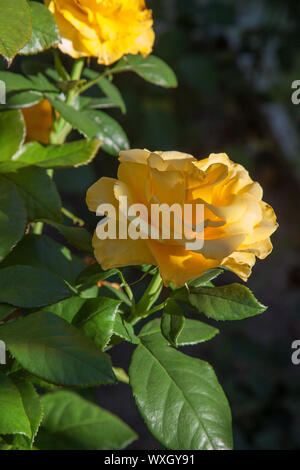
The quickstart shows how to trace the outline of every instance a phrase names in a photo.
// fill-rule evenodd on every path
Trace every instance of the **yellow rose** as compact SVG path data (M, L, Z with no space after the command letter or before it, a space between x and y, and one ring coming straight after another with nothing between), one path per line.
M108 65L118 60L125 54L141 54L145 57L151 52L155 37L152 27L153 23L151 11L146 9L145 0L43 0L55 17L63 40L60 46L61 51L75 58L84 57L98 57L98 63Z
M111 203L118 212L120 197L126 195L131 203L141 203L150 209L151 205L158 202L170 205L176 203L181 204L204 204L204 243L202 248L195 251L186 249L182 241L174 238L174 229L170 240L136 239L99 239L95 232L93 244L96 259L104 269L129 265L150 264L158 266L165 285L173 284L180 286L204 273L208 269L220 266L227 266L241 278L247 280L257 257L263 260L272 250L270 236L277 228L276 216L272 208L262 200L262 188L257 182L253 182L248 173L241 165L233 163L226 154L211 154L208 158L198 161L190 155L177 152L150 152L146 150L132 150L120 152L120 164L117 179L103 177L88 190L87 203L91 211L96 211L100 204Z
M49 102L45 98L41 102L31 107L22 109L26 127L26 141L38 141L44 144L48 144L53 121L52 114L52 108Z

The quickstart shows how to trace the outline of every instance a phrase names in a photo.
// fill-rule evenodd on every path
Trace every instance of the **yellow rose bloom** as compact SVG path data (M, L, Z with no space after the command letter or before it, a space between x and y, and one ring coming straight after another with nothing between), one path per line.
M141 53L144 57L151 53L155 36L152 28L153 23L151 10L146 9L145 0L44 0L46 5L55 16L62 39L60 47L61 51L75 58L84 57L97 57L99 64L109 65L116 61L126 54L136 54Z
M26 142L34 141L38 141L44 144L48 144L53 121L52 112L52 108L49 102L45 98L41 102L33 106L27 108L23 108L22 111L24 117L26 129Z
M150 264L158 266L165 285L172 283L176 286L180 286L204 273L208 269L221 266L227 266L241 278L246 281L257 258L264 259L272 250L270 236L277 228L276 216L272 208L262 200L263 193L261 186L250 178L248 173L241 165L233 163L226 154L211 154L208 158L198 161L193 156L178 152L152 152L145 150L120 151L120 164L117 179L103 177L88 190L87 203L90 211L97 211L99 204L110 203L118 210L120 196L126 195L131 203L142 203L150 210L151 205L158 202L170 205L175 204L204 204L204 243L202 248L195 251L186 249L184 244L173 236L169 239L99 239L96 233L93 238L93 246L96 258L103 269L142 264Z

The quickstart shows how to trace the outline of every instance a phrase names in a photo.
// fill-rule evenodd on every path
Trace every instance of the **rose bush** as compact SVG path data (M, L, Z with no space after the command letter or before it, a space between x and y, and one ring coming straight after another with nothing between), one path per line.
M0 70L0 80L5 83L6 99L0 111L0 449L123 449L138 437L132 428L117 417L95 404L92 388L121 381L130 386L137 405L150 431L165 448L185 450L233 448L230 406L212 367L206 362L183 353L177 348L210 340L220 332L216 327L202 322L203 315L215 320L238 320L260 314L266 309L243 284L235 284L215 287L212 281L228 267L246 281L256 257L263 258L271 252L270 236L277 226L274 210L262 201L262 188L253 182L244 168L231 162L225 154L213 154L203 161L179 152L150 152L146 150L131 150L125 130L108 113L112 107L126 114L126 104L115 82L115 74L133 72L153 84L168 88L177 87L177 77L165 62L149 53L153 45L152 17L142 0L50 0L44 4L33 1L2 2L0 20L0 52L11 66L9 70ZM169 239L158 231L158 238L101 240L84 229L84 222L71 212L58 192L54 173L66 168L78 168L100 157L99 149L113 157L120 155L118 179L103 177L89 189L87 197L89 208L95 212L102 202L116 208L124 195L130 203L143 204L147 209L154 204L205 206L199 230L197 217L185 220L195 240L204 238L204 246L187 250L186 240L177 237L182 218L171 223ZM108 352L121 343L129 343L134 351L127 371L112 363ZM83 57L96 57L102 65L121 59L115 66L94 71L92 62ZM18 53L20 65L16 70L12 62ZM154 222L147 217L143 221L147 229ZM57 47L77 60L66 59ZM155 312L161 312L160 318L151 318ZM84 396L76 389L88 389ZM101 267L92 256L93 248ZM132 224L131 214L124 225ZM38 54L50 49L42 59ZM137 278L129 284L128 276Z

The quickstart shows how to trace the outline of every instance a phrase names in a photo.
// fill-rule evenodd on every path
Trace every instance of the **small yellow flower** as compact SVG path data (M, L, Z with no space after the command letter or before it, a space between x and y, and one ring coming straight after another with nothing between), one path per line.
M109 203L115 206L118 215L120 196L126 196L131 203L139 203L149 208L154 203L171 205L176 203L183 207L186 204L202 204L204 208L204 243L202 249L188 250L184 244L173 236L169 239L112 239L98 239L96 232L92 241L96 259L104 269L129 265L150 264L158 266L165 285L173 284L180 286L204 273L208 269L220 266L226 266L246 281L257 258L264 259L272 250L270 236L277 228L276 216L272 208L262 200L263 193L261 186L250 178L248 173L241 165L233 163L226 154L211 154L208 158L198 161L190 155L177 152L150 152L146 150L131 150L120 152L120 164L117 179L103 177L89 189L87 195L87 203L91 211L96 211L99 205Z
M85 57L98 57L98 63L108 65L118 60L125 54L141 54L145 57L151 52L155 37L152 27L153 23L151 11L147 9L144 0L43 0L49 9L55 16L62 39L60 49L74 58Z
M48 144L53 121L52 114L52 109L50 104L45 98L41 102L31 107L22 109L26 127L26 141L38 141L44 144Z

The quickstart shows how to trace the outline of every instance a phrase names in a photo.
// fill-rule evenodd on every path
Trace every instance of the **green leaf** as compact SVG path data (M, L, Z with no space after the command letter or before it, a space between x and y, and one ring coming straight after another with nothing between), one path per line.
M126 341L130 343L137 344L141 341L139 339L136 335L135 337L133 326L124 319L123 315L118 314L116 317L113 330L114 330L114 335L118 336Z
M139 338L135 336L134 330L132 325L125 320L122 315L118 314L116 316L113 328L113 334L123 339L128 342L135 344L139 344Z
M74 296L69 298L68 298L50 306L48 306L42 309L43 311L47 311L54 314L70 323L72 323L74 317L79 311L86 301L86 299L78 296Z
M47 269L72 284L74 284L78 275L82 270L85 264L82 260L71 253L66 247L59 244L45 235L41 236L32 233L25 236L21 242L17 246L6 258L3 263L2 267L17 265L31 266L43 269Z
M29 420L25 412L21 396L18 389L11 379L0 371L0 407L1 411L0 416L0 434L21 434L25 435L30 439L32 434Z
M20 150L25 138L25 125L23 116L20 110L9 110L0 112L0 130L1 128L0 137L0 162L8 160L16 153Z
M0 164L0 172L5 173L18 171L18 169L27 167L33 165L43 168L50 168L55 169L73 167L77 167L88 164L94 159L102 142L96 139L87 140L83 139L79 141L58 145L51 145L45 146L37 142L31 142L24 145L17 155L14 155L11 159Z
M98 86L108 98L110 98L112 102L116 106L120 108L123 114L127 113L126 112L126 106L121 94L117 87L109 80L105 78L101 78L97 83ZM99 74L96 72L90 69L85 69L84 71L84 75L91 79L92 79L96 78Z
M235 283L230 285L218 287L200 287L196 289L191 289L188 297L190 302L199 312L203 313L208 317L217 320L239 320L259 314L265 311L267 307L258 302L248 287Z
M81 227L77 227L69 226L54 222L54 221L46 219L42 219L42 221L52 226L58 230L66 239L70 244L78 249L78 250L83 251L90 253L93 253L92 244L92 236L85 228Z
M60 114L60 115L76 129L88 138L95 138L100 139L103 143L103 150L112 155L117 155L121 150L125 150L129 148L129 144L128 139L124 131L118 123L114 119L102 112L95 110L77 110L63 102L56 99L50 96L46 96L52 105Z
M11 182L7 181L0 176L0 263L21 239L25 233L27 222L27 217L25 204L20 197L16 188Z
M177 339L177 346L183 346L194 345L211 339L216 336L219 332L219 330L211 326L197 320L185 319L184 327ZM144 326L142 331L139 336L156 335L160 336L161 332L160 319L154 319L148 323Z
M22 400L24 410L29 421L31 430L30 443L32 445L42 420L42 409L39 397L33 385L29 381L18 378L13 378L13 381L19 392Z
M80 291L80 297L84 299L87 299L94 298L98 297L99 291L99 289L97 285L95 285Z
M0 336L6 344L8 349L22 366L26 370L40 378L54 384L68 386L89 387L105 383L115 383L115 377L113 373L109 357L98 349L93 342L83 335L75 328L57 316L49 312L40 311L17 321L0 326Z
M49 11L47 7L41 4L36 2L30 1L29 4L31 10L32 22L32 32L29 41L18 53L26 55L32 54L36 54L52 47L56 45L60 42L60 37L58 28L55 21L54 15Z
M104 280L118 273L118 269L102 270L102 269L98 263L95 263L91 265L86 267L85 268L80 274L77 279L76 284L82 288L85 288L92 285L96 284L99 280Z
M118 107L112 99L105 97L96 99L96 98L85 97L81 97L80 100L80 108L83 109L101 109L114 108Z
M63 280L51 272L45 269L41 269L29 266L17 265L0 269L0 303L5 303L13 305L17 307L31 308L40 307L52 304L71 296L71 292Z
M125 448L133 441L137 438L135 432L126 424L117 417L109 412L84 399L72 392L64 391L60 391L55 393L44 395L42 399L45 415L41 434L39 436L37 444L40 449L78 450L116 450Z
M30 37L32 29L32 23L29 5L26 0L15 0L13 1L2 1L0 11L0 54L9 62L11 62L20 49L27 43Z
M116 65L112 70L115 71L121 70L123 69L135 72L136 73L145 80L150 82L156 85L169 88L170 87L177 87L178 83L176 76L172 69L161 59L155 56L151 55L145 58L140 55L127 55L122 58Z
M4 320L15 311L15 307L7 304L0 304L0 322Z
M34 86L31 80L20 74L15 73L11 72L5 71L0 70L0 80L4 82L6 86L6 92L27 91L34 90Z
M101 296L106 296L114 298L120 300L124 303L129 307L131 307L131 302L128 297L123 290L124 289L116 288L113 284L110 283L100 286L99 291Z
M129 384L129 378L127 374L124 369L120 368L113 367L113 370L116 376L117 380L124 383Z
M144 336L140 335L141 343L136 349L132 357L129 372L130 382L137 405L148 427L156 439L169 449L184 450L214 450L228 449L232 447L231 417L230 409L225 395L211 366L204 361L187 356L169 346L161 335L160 339L157 334Z
M52 77L49 76L49 78L43 73L39 72L36 74L28 75L28 77L32 83L32 86L34 90L40 91L44 93L48 92L53 93L59 93L60 90L57 88L57 84L53 81Z
M105 348L114 332L114 326L118 313L118 309L121 303L122 302L109 298L103 298L99 297L95 299L88 299L84 304L73 320L73 324L80 329L97 344L97 346L103 350Z
M167 303L163 311L161 319L161 331L163 335L167 340L171 344L176 347L178 344L178 338L184 327L185 319L182 311L178 304L174 300L170 298Z
M81 140L61 145L44 147L45 151L43 161L36 162L35 165L44 168L51 168L56 169L74 167L76 168L83 165L88 165L96 156L101 145L101 141L97 139L81 139Z
M23 91L19 92L11 92L7 94L6 99L6 104L0 104L0 110L4 110L19 109L25 108L33 106L37 104L42 100L43 96L40 92L30 91Z
M14 173L6 173L3 177L15 184L21 197L25 203L29 220L30 222L45 218L60 222L62 218L61 211L61 201L54 182L49 176L45 170L34 167L29 167L27 168L21 169Z
M203 286L209 287L214 285L210 282L224 272L223 270L218 268L214 268L207 271L201 276L188 282L188 288L186 286L179 288L174 289L171 295L173 299L175 299L190 304L189 297L189 289L198 287Z
M196 287L202 286L207 284L211 281L216 278L223 273L223 270L219 268L214 268L206 271L204 274L197 278L189 282L188 283L189 286Z

